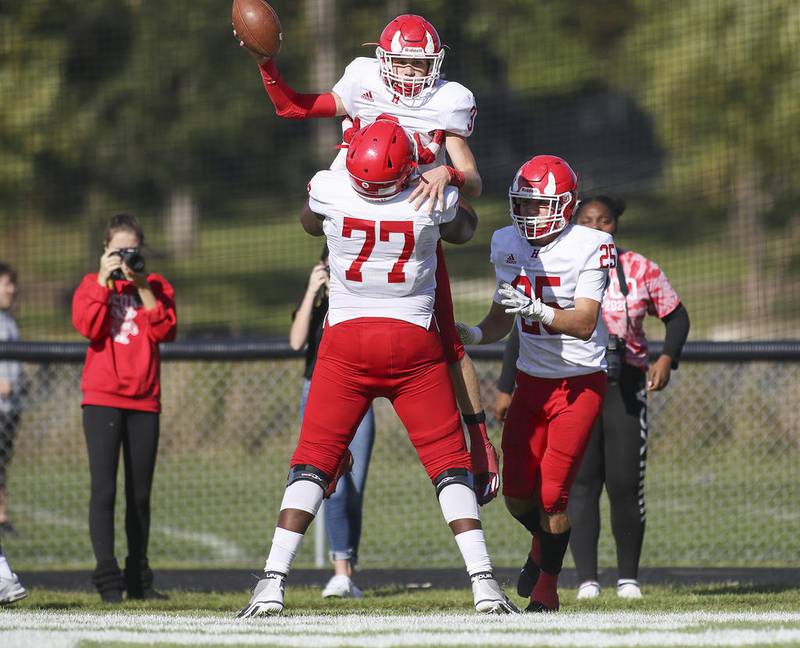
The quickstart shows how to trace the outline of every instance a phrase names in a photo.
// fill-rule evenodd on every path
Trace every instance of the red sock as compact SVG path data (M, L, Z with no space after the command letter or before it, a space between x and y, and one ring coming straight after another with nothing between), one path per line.
M540 603L549 610L555 611L559 609L559 599L557 591L557 587L558 575L541 571L538 579L531 596L531 601Z
M539 534L537 533L532 534L531 549L529 554L530 558L535 565L540 566L541 564L541 546Z

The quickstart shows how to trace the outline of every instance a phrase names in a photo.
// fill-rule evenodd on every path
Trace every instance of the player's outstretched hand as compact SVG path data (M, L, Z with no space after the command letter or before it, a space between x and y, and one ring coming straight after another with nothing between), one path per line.
M247 47L245 43L234 28L233 31L233 35L235 39L239 44L241 48L248 52L256 61L259 65L267 63L271 57L261 55L253 51Z
M409 197L407 202L414 202L414 210L418 210L428 201L428 214L432 213L435 209L444 210L445 205L444 194L445 188L450 184L450 174L444 166L440 166L425 172L421 175L419 184L415 188Z
M478 344L482 338L482 330L477 326L471 327L461 322L456 322L455 324L456 330L463 344L468 345Z

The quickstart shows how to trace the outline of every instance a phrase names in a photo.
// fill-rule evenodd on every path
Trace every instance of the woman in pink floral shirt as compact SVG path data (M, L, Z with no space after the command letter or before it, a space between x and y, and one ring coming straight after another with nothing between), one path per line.
M579 578L578 599L593 598L600 594L597 565L597 545L600 528L599 501L604 483L609 497L612 528L616 542L618 569L617 594L625 598L641 598L641 593L637 577L645 526L644 482L647 442L647 392L661 390L668 384L672 370L676 368L689 330L688 314L666 276L657 264L638 253L618 247L619 267L609 273L610 282L602 304L602 315L609 332L610 348L617 338L620 352L608 351L609 369L609 388L605 399L602 416L598 420L571 493L569 515L572 524L571 547ZM605 196L597 196L582 203L572 222L615 235L625 203ZM666 334L662 353L652 364L648 364L648 348L643 326L646 315L656 316L666 324ZM614 375L614 360L618 361L618 376Z

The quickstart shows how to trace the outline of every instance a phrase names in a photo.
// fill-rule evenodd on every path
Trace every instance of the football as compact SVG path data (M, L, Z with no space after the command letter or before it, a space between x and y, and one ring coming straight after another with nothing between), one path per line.
M270 5L263 0L233 0L232 11L232 23L235 37L240 44L256 54L267 57L273 57L277 55L280 49L282 40L282 31L279 17Z

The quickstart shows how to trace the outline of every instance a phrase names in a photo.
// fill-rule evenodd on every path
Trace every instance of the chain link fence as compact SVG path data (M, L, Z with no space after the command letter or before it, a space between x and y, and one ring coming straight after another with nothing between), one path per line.
M800 416L793 404L800 401L800 363L771 361L711 362L686 359L666 390L650 397L650 441L646 488L648 526L642 562L643 566L769 566L795 564L800 551ZM302 360L292 359L163 361L162 368L163 404L161 441L152 501L151 561L158 566L257 567L263 561L277 515L291 452L297 439ZM93 564L87 521L89 478L80 409L80 359L24 363L28 391L14 458L8 473L9 514L21 535L3 540L18 569L87 567ZM365 514L360 563L363 568L460 566L458 551L442 518L431 486L400 423L387 400L376 401L377 436L365 498ZM497 500L481 510L494 564L515 567L526 552L526 534ZM500 363L498 355L477 361L485 404L492 404ZM606 509L600 547L600 567L616 564ZM124 556L124 489L120 475L117 509L117 555ZM310 567L316 563L313 526L303 545L296 565ZM500 427L490 418L490 433L499 449Z

